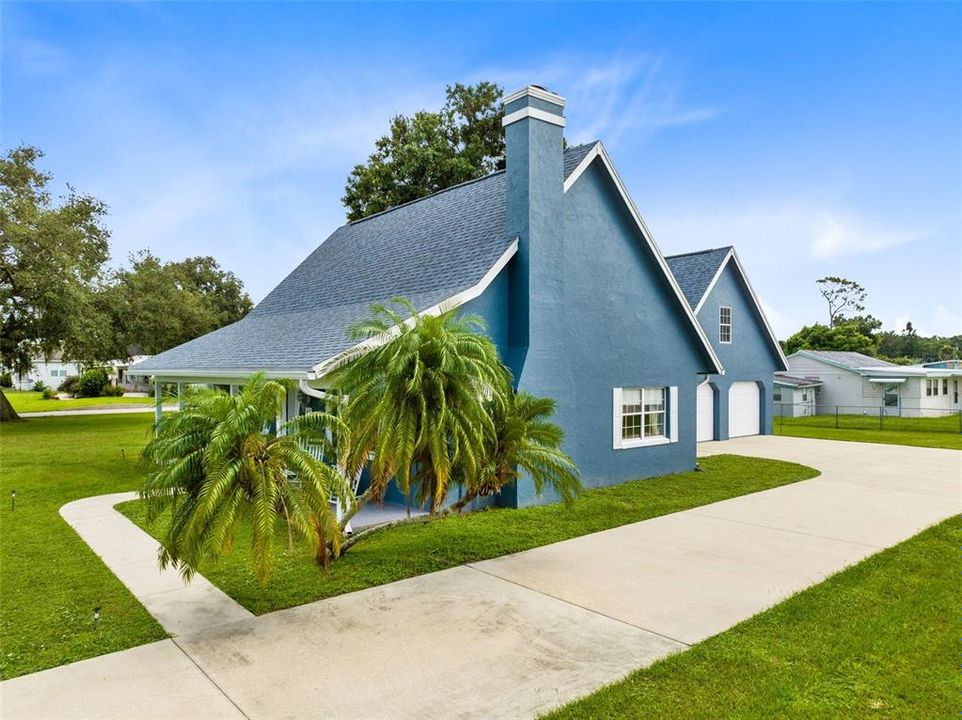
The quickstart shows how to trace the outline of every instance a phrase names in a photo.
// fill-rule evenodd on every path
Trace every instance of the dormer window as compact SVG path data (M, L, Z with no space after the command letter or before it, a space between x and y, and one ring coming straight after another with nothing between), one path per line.
M719 310L719 342L727 344L732 342L732 311L731 307L723 306Z

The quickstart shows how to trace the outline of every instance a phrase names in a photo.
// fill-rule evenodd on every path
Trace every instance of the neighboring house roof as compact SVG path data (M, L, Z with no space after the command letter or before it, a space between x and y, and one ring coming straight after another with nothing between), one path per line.
M910 366L900 365L869 356L858 352L845 351L799 350L788 358L799 356L817 360L834 367L856 373L869 378L893 378L897 376L905 376L938 377L945 373L916 366Z
M241 375L264 369L270 374L294 377L307 376L323 363L356 344L345 334L349 326L369 316L371 304L399 296L408 298L420 313L442 304L457 305L480 293L515 252L518 243L505 232L505 173L500 171L339 227L242 320L138 363L135 371L147 374L235 373ZM564 158L565 177L574 172L598 142L567 148Z
M687 300L692 308L698 308L707 291L732 250L731 246L710 249L670 256L665 257L672 272L675 276Z
M782 365L782 370L789 370L788 362L762 307L761 303L748 278L733 246L710 249L664 257L693 311L696 316L731 259L746 289L777 358Z
M893 368L901 368L905 367L860 353L851 351L835 351L803 350L795 353L818 358L849 369L856 370L866 368L886 367Z
M818 379L790 375L786 373L775 373L774 382L777 385L800 388L818 386L824 384Z

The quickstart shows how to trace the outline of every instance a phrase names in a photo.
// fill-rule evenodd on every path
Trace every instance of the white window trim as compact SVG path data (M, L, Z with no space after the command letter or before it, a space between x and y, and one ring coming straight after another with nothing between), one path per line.
M678 442L678 386L665 386L667 407L665 412L666 434L650 438L622 439L622 387L613 388L613 450L664 445ZM630 389L637 389L633 385Z
M731 306L719 306L719 344L731 344L733 337L733 314ZM728 310L728 323L722 323L722 310ZM723 340L721 331L726 325L728 329L728 340Z

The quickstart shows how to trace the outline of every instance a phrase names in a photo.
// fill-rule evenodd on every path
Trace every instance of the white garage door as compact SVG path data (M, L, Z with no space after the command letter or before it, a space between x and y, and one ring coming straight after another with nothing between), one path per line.
M735 437L760 434L760 409L759 386L754 382L736 382L731 385L729 392L729 437Z
M713 391L711 387L707 382L697 387L697 432L696 437L698 442L705 441L709 441L714 439L714 412Z

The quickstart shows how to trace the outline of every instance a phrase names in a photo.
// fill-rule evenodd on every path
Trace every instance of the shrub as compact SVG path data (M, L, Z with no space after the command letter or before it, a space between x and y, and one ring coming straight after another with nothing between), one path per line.
M38 380L33 385L32 390L35 392L43 392L47 386L42 381Z
M124 388L121 386L108 384L103 390L103 395L110 397L118 397L123 396L124 392Z
M57 400L58 398L57 391L50 387L45 387L42 392L43 399L48 400Z
M65 378L58 388L61 392L67 393L72 395L76 394L79 377L75 375L72 375Z
M4 372L0 374L0 387L7 388L12 388L13 386L12 376L10 372Z
M105 387L108 385L108 377L106 371L102 368L95 368L86 371L81 375L77 383L76 394L77 397L98 397L103 395Z

